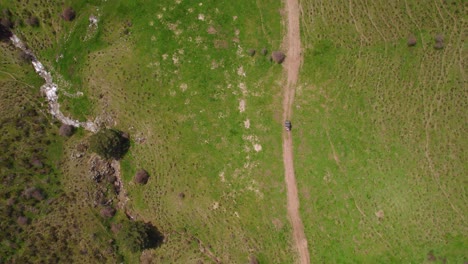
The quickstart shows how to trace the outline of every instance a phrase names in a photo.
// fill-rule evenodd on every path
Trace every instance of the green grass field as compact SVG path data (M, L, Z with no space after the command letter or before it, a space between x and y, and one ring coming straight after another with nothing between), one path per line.
M466 64L466 45L463 41L463 30L466 26L466 3L459 1L436 2L432 1L361 1L338 4L332 1L308 1L301 2L303 14L302 22L304 53L304 61L294 108L295 164L301 196L301 211L309 243L312 263L418 263L433 262L462 263L467 260L467 214L466 117L467 113ZM441 50L434 49L434 37L437 33L444 35L445 47ZM412 33L418 39L415 47L407 47L407 36Z
M224 263L247 263L252 254L262 263L294 263L295 255L287 213L281 143L283 67L269 62L270 51L281 49L284 33L283 2L270 0L240 1L192 0L128 1L0 1L0 9L7 8L18 18L39 17L40 27L18 26L13 30L35 53L53 75L60 88L59 93L63 112L83 121L97 118L103 126L114 127L130 134L131 148L121 162L124 185L129 195L128 210L139 220L152 223L164 236L164 243L156 248L134 253L126 250L111 231L111 224L127 218L121 210L112 220L102 219L94 196L112 193L112 187L103 183L98 186L89 177L89 153L76 159L90 134L80 128L70 139L57 138L57 124L46 124L44 138L24 137L17 154L27 155L32 147L41 148L42 158L52 171L48 179L35 171L31 181L21 180L13 189L3 189L0 205L8 213L8 199L33 185L50 188L47 199L27 207L25 211L31 222L25 229L14 224L22 206L14 207L13 218L2 218L1 224L21 234L17 240L2 238L0 248L2 254L13 254L18 262L52 261L84 263L212 263L215 257ZM301 4L303 62L293 113L294 162L300 195L302 220L306 230L312 263L462 263L467 261L466 156L466 45L464 41L467 4L462 1L367 1L347 2L304 0ZM28 112L30 108L45 114L46 104L36 95L42 82L27 64L18 60L18 51L2 43L0 73L1 117L12 118ZM133 175L141 167L152 175L147 185L135 185ZM64 22L59 15L64 6L72 6L78 14L73 22ZM1 142L15 138L18 128L8 122ZM445 48L434 50L434 36L443 34ZM407 47L408 34L416 35L417 46ZM92 14L98 18L97 26L90 26L89 18ZM4 170L1 175L4 186L10 172ZM248 56L248 49L256 49L256 56ZM263 47L269 51L267 57L260 54ZM20 163L11 170L22 170Z

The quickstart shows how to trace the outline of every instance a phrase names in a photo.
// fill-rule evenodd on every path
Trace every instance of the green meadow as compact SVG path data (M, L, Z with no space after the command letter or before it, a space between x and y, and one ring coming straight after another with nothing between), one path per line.
M342 3L302 0L302 32L304 51L304 61L295 100L294 115L295 164L301 201L301 212L308 240L312 263L461 263L467 260L466 197L467 178L466 151L467 147L466 134L467 97L466 80L466 45L463 41L463 30L466 26L466 4L461 1L434 2L430 1L362 1ZM445 47L439 50L434 47L437 34L443 35ZM414 34L417 42L415 46L407 46L409 34Z
M96 158L87 150L91 133L79 128L71 138L58 136L59 124L47 113L47 103L38 91L43 82L12 45L1 43L0 63L1 180L0 263L68 262L73 263L248 263L251 256L261 263L293 263L296 258L287 212L281 137L283 130L282 88L285 79L283 66L270 62L271 51L281 50L285 31L284 1L175 0L113 1L98 0L54 1L0 1L0 9L9 9L15 26L13 32L21 38L52 74L59 87L61 109L65 114L81 121L94 120L102 127L114 128L130 134L130 149L120 162L120 170L127 196L126 211L137 220L152 224L165 237L159 246L142 251L131 251L116 227L129 219L121 209L111 218L102 217L102 201L116 208L119 202L110 182L94 182L90 166ZM303 0L301 4L301 36L303 60L293 106L294 163L301 205L300 211L306 234L312 263L463 263L467 261L466 154L467 105L466 72L466 3L462 1L352 1L348 2ZM134 174L144 168L151 177L146 185L135 184ZM69 5L76 11L76 18L68 23L59 14ZM39 26L28 26L27 18L38 17ZM436 36L444 44L442 49L434 49ZM415 36L416 45L408 46L408 36Z

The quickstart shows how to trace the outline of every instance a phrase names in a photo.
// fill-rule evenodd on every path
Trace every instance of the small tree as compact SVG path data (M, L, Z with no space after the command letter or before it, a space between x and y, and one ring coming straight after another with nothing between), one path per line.
M112 129L104 129L93 135L90 139L90 150L96 153L102 157L108 159L113 158L118 159L122 157L128 150L129 146L129 142L127 138L122 137L122 133L116 130Z
M125 248L130 251L134 253L146 249L156 247L162 242L163 237L155 227L148 223L145 223L141 221L132 221L126 220L121 223L121 228L117 234L117 239L121 244Z

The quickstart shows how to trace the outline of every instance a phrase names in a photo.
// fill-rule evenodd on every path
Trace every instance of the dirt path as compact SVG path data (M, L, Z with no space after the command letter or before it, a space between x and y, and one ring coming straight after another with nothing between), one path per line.
M295 91L295 86L297 82L301 61L300 23L299 24L300 10L298 0L286 0L285 6L287 15L287 33L284 45L287 50L286 59L284 64L284 68L287 74L287 82L284 88L283 115L283 120L287 120L291 118L292 114L292 108ZM299 263L304 264L309 264L310 260L307 242L305 235L303 226L299 211L299 203L298 192L294 173L293 160L293 155L292 132L285 132L283 134L283 156L285 171L285 179L287 187L287 203L288 213L293 229L293 236L295 245L299 255Z

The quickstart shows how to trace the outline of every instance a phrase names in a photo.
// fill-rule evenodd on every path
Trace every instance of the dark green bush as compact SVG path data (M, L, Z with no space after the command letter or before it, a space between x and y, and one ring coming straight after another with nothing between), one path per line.
M117 239L122 247L134 253L146 249L156 247L162 242L163 237L155 227L148 223L145 223L141 221L134 221L126 220L121 223L122 227L117 234Z
M90 139L90 151L94 152L104 158L108 159L112 158L119 159L128 151L129 145L129 141L127 138L123 137L121 132L113 129L104 129L93 135Z

